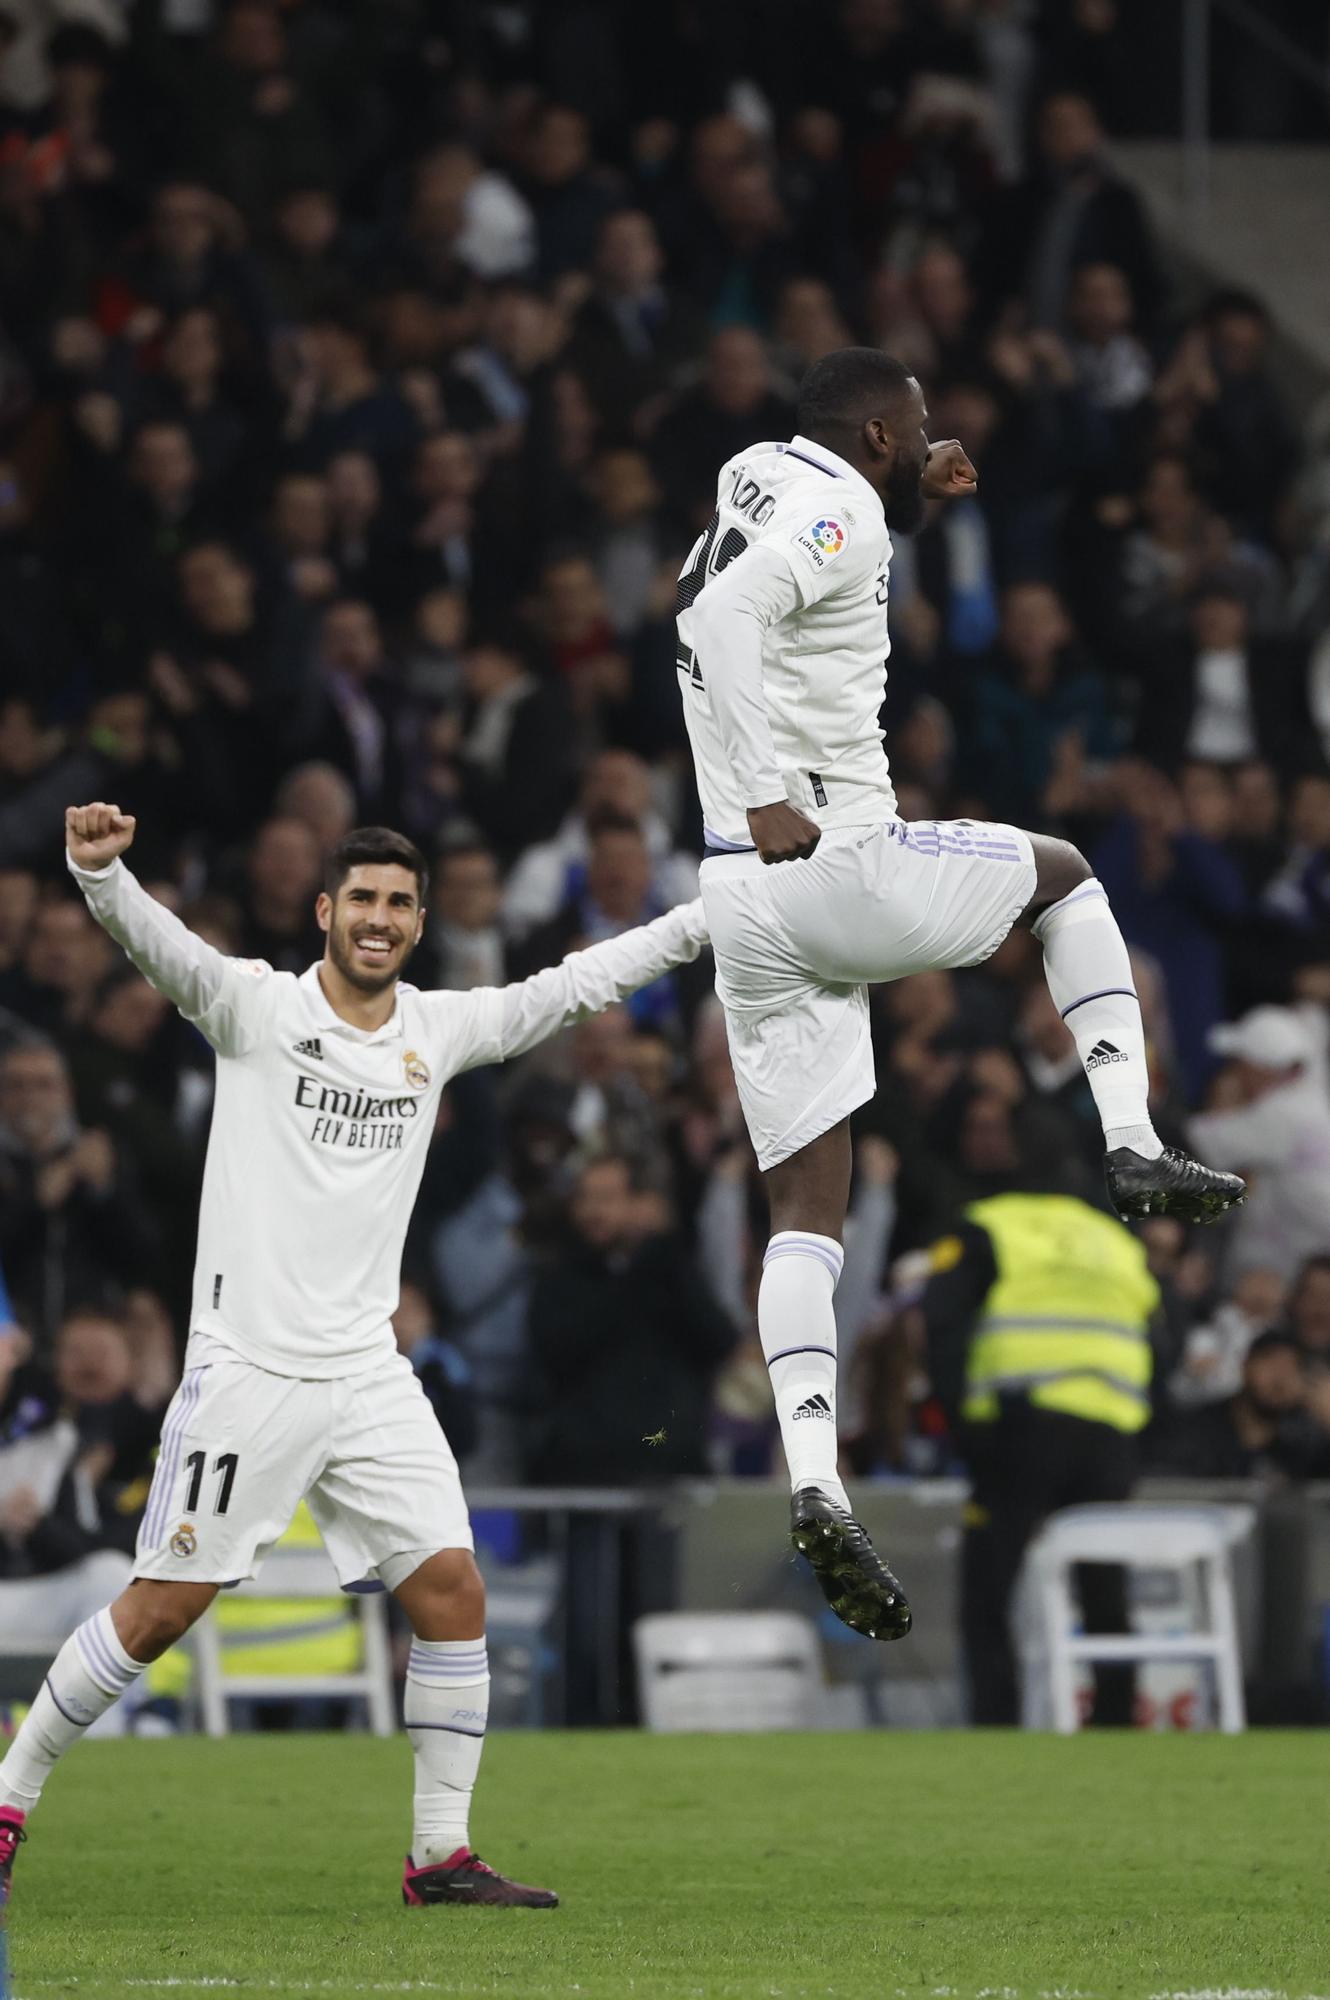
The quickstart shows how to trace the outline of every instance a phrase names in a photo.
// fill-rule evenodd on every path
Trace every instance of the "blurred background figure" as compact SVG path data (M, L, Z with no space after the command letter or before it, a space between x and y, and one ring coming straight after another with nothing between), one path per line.
M1262 1007L1211 1031L1210 1046L1228 1062L1214 1085L1217 1108L1199 1113L1190 1123L1197 1142L1216 1163L1242 1160L1252 1177L1247 1200L1235 1218L1230 1242L1234 1269L1265 1268L1289 1283L1306 1258L1324 1248L1324 1218L1330 1205L1330 1093L1311 1032L1299 1013L1287 1008Z
M1128 1498L1136 1473L1135 1439L1151 1419L1151 1323L1161 1296L1141 1245L1117 1218L1065 1195L1030 1192L997 1195L969 1206L954 1233L935 1242L921 1302L933 1384L956 1429L972 1485L961 1564L961 1631L973 1723L1014 1725L1021 1717L1013 1619L1015 1589L1025 1549L1046 1517L1060 1507ZM1078 1582L1087 1632L1127 1630L1125 1577L1114 1565L1083 1566ZM1120 1667L1096 1668L1095 1721L1122 1726L1131 1722L1134 1677Z

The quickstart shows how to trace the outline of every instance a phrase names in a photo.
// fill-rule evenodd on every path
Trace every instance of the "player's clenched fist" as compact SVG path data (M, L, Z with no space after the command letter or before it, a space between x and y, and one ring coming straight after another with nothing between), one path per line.
M747 819L754 843L762 860L767 864L807 858L814 852L820 840L820 827L788 802L778 802L767 806L748 810Z
M131 845L136 829L135 817L121 814L118 805L96 802L85 806L66 808L66 844L71 857L78 866L91 870L105 868Z
M931 446L921 482L923 492L927 498L951 498L969 494L977 490L977 474L959 441L954 439L937 442Z

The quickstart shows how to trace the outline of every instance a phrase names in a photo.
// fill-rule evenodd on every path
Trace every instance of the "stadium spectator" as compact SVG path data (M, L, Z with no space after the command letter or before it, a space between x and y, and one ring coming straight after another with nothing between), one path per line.
M1188 827L1177 788L1153 766L1124 767L1120 788L1124 810L1108 830L1093 857L1097 875L1111 899L1128 943L1152 953L1163 971L1170 1015L1190 1098L1197 1099L1214 1065L1205 1040L1223 1012L1224 931L1246 914L1247 897L1239 870L1218 844Z
M468 1136L473 1173L461 1196L451 1187L449 1213L430 1184L440 1151L436 1144L423 1190L434 1216L421 1241L438 1294L445 1304L451 1336L471 1365L479 1404L479 1462L487 1479L503 1481L521 1476L523 1419L534 1401L527 1337L527 1314L532 1274L532 1248L548 1237L574 1141L570 1118L572 1091L552 1078L527 1077L508 1108L501 1141L490 1105L477 1104L477 1125Z
M735 1340L733 1324L670 1234L659 1199L636 1185L632 1164L610 1154L583 1167L570 1201L568 1242L534 1278L528 1320L531 1355L543 1386L540 1412L531 1420L527 1467L530 1478L542 1483L639 1484L706 1471L707 1402L713 1377Z
M671 504L695 531L702 529L713 505L718 471L725 462L757 439L787 436L793 431L791 398L777 388L765 345L756 333L743 326L732 326L713 335L707 347L704 370L698 386L681 394L664 414L654 436L653 447L660 480Z
M1232 766L1262 760L1287 773L1305 762L1312 732L1305 685L1305 665L1285 642L1252 636L1247 594L1238 576L1220 571L1203 578L1190 603L1186 637L1159 652L1149 665L1139 712L1135 747L1145 759L1169 770L1191 757Z
M507 949L499 919L502 885L496 854L482 843L459 840L446 847L435 864L430 888L430 915L420 949L430 967L432 985L457 990L503 985L507 977Z
M1229 1061L1216 1083L1217 1106L1193 1117L1190 1129L1209 1157L1227 1162L1242 1159L1252 1176L1250 1194L1234 1221L1231 1255L1235 1270L1269 1269L1290 1284L1305 1260L1324 1248L1330 1201L1330 1094L1316 1066L1314 1044L1303 1017L1291 1009L1261 1006L1234 1023L1212 1029L1211 1046Z
M190 1207L197 1194L195 1155L174 1117L180 1075L170 1047L174 1038L167 1003L130 965L113 966L100 983L83 1030L70 1044L69 1064L79 1118L87 1126L105 1131L122 1154L133 1160L143 1198L162 1219L163 1250L168 1261L173 1298L182 1305L188 1299Z
M550 834L567 801L573 754L571 722L562 692L533 673L520 653L510 646L495 642L474 645L463 657L462 678L464 698L455 741L456 777L452 797L458 807L477 825L506 860Z
M469 1365L458 1347L438 1330L436 1310L426 1288L418 1283L404 1280L397 1311L392 1322L399 1352L409 1360L459 1462L464 1462L476 1446L477 1419Z
M1263 542L1270 542L1274 513L1297 469L1298 453L1281 398L1268 374L1269 316L1260 300L1241 291L1221 292L1209 301L1194 338L1183 341L1174 365L1159 386L1165 403L1175 393L1191 399L1195 405L1194 444L1212 502L1236 527Z
M1081 390L1089 407L1111 426L1110 462L1115 468L1130 463L1130 451L1136 442L1133 423L1152 387L1154 370L1148 350L1133 331L1134 311L1129 281L1121 268L1113 263L1086 263L1077 268L1068 300L1069 348Z
M646 213L623 208L607 216L600 227L592 267L593 285L574 322L570 356L601 403L614 434L630 435L639 412L650 411L701 346L702 322L694 306L663 286L665 259L654 224Z
M296 766L283 780L276 793L274 805L277 818L302 822L313 833L321 854L326 855L355 825L356 800L353 787L344 775L332 765L315 761Z
M75 1026L85 1018L97 985L112 963L112 955L83 910L68 897L52 895L40 900L32 913L22 956L14 970L11 992L15 1011L33 1027L43 1032L57 1033Z
M1162 289L1142 204L1131 188L1114 174L1106 156L1104 130L1090 101L1070 90L1050 94L1038 111L1036 172L1000 201L988 234L989 289L1006 298L1013 274L1028 274L1024 297L1033 325L1059 330L1065 325L1074 273L1088 263L1110 263L1125 274L1140 321L1149 326L1157 310Z
M0 1612L7 1634L31 1633L39 1646L64 1635L101 1605L106 1590L122 1590L131 1572L130 1554L146 1497L162 1405L147 1406L134 1395L130 1349L119 1323L96 1310L77 1309L63 1322L54 1347L54 1370L24 1357L24 1338L15 1328L0 1329ZM108 1720L110 1734L126 1725Z
M975 675L967 752L969 783L986 802L990 818L1036 827L1044 817L1044 798L1064 738L1074 738L1082 755L1097 762L1111 755L1114 744L1103 683L1076 645L1073 630L1056 590L1034 582L1009 586L1002 599L999 650L990 664Z
M1170 1428L1153 1444L1152 1457L1159 1468L1197 1479L1256 1478L1296 1481L1325 1476L1330 1467L1330 1431L1316 1414L1304 1362L1293 1336L1273 1328L1255 1337L1243 1360L1240 1389L1225 1399L1180 1413Z
M125 1522L135 1523L145 1501L167 1396L163 1396L146 1369L140 1379L128 1330L120 1318L96 1306L75 1306L62 1321L53 1349L53 1369L64 1412L73 1419L78 1433L80 1473L101 1491L102 1532L127 1547Z
M361 823L382 823L391 802L401 798L410 725L410 707L394 677L379 620L368 602L340 598L325 609L319 626L317 717L305 740L307 751L344 772L355 788Z
M0 1254L22 1321L43 1354L48 1351L69 1301L101 1295L115 1281L129 1287L150 1268L159 1233L120 1155L105 1130L78 1125L69 1068L55 1046L35 1039L14 1044L0 1060Z
M696 895L698 857L672 848L670 825L653 803L650 770L640 758L624 750L606 750L588 764L576 809L566 817L554 838L526 848L509 875L503 898L504 923L512 936L519 939L535 926L551 920L584 878L590 847L589 822L603 810L631 819L640 827L652 860L652 887L664 908Z
M300 459L312 469L323 469L337 453L362 450L384 469L399 466L415 442L417 427L409 406L373 365L369 338L359 319L352 313L331 307L305 323L300 354L301 367L289 400L284 428L287 439L299 446Z
M1253 1267L1241 1273L1233 1285L1231 1297L1218 1304L1213 1316L1188 1330L1181 1361L1168 1381L1168 1397L1176 1411L1224 1401L1240 1390L1245 1359L1255 1339L1278 1326L1286 1294L1285 1281L1275 1272Z
M313 829L303 820L273 818L257 831L247 853L245 884L241 900L243 955L270 962L276 969L301 973L317 955L317 934L313 919L313 903L321 882L321 852Z

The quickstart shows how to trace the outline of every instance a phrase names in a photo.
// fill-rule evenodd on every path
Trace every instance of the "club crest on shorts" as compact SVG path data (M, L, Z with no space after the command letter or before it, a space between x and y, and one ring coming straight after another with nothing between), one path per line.
M197 1551L197 1537L195 1529L191 1523L185 1522L178 1527L171 1537L169 1545L172 1554L181 1559L192 1557Z
M403 1059L404 1070L407 1081L414 1090L424 1090L430 1082L430 1072L424 1060L416 1051L409 1049L404 1052Z

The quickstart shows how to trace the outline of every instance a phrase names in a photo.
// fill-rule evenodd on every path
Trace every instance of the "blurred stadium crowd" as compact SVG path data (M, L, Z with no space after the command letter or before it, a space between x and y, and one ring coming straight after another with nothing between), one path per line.
M1330 1469L1330 433L1300 433L1284 401L1262 301L1233 291L1180 318L1139 201L1109 163L1105 128L1140 110L1117 6L878 0L800 7L233 0L0 9L0 1259L25 1343L0 1340L0 1423L7 1452L66 1425L60 1491L0 1469L0 1575L30 1574L131 1530L183 1336L211 1056L92 924L61 870L64 805L106 796L140 819L132 863L156 893L222 948L299 971L321 950L311 919L323 850L352 823L390 822L422 843L435 869L417 982L467 986L518 977L695 893L700 837L674 671L673 583L729 453L790 430L798 374L830 347L870 340L909 360L926 386L934 436L958 435L980 470L979 497L939 513L893 560L888 738L904 817L976 814L1069 834L1092 856L1134 949L1151 1038L1160 1131L1258 1175L1256 1195L1225 1236L1145 1226L1166 1301L1151 1456L1180 1470L1301 1478ZM665 981L508 1073L467 1076L448 1093L416 1218L399 1326L471 1476L605 1484L771 1466L776 1434L752 1310L765 1216L705 966ZM861 1118L849 1256L838 1300L860 1471L946 1469L954 1458L924 1370L918 1299L929 1244L976 1198L1007 1188L1097 1190L1100 1137L1087 1084L1020 934L978 973L921 977L873 994L881 1092Z

